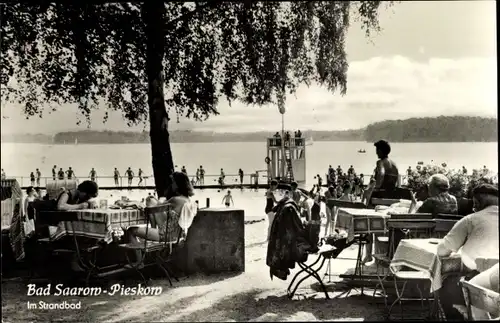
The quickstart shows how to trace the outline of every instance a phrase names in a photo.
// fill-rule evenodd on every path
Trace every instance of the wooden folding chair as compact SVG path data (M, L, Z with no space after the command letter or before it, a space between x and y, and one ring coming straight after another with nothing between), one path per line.
M179 280L173 273L169 266L169 262L171 262L171 257L174 247L181 241L182 231L178 223L179 217L175 212L171 212L171 206L168 204L151 207L145 208L146 226L146 237L150 228L157 228L158 224L166 221L163 241L153 241L144 239L143 243L130 243L118 245L122 248L128 251L141 251L141 259L137 262L132 262L129 257L127 252L127 260L129 263L129 267L139 273L144 282L148 283L141 271L143 268L155 265L164 272L172 287L171 276L177 281ZM153 261L147 262L149 254L153 256Z
M467 309L467 317L468 321L472 321L476 319L472 316L472 306L485 311L487 313L489 320L497 319L499 314L500 306L500 294L480 286L474 284L462 278L460 281Z

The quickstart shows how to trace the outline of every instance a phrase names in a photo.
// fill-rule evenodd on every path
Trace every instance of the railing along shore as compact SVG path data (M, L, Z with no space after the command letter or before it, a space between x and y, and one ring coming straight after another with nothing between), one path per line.
M107 187L148 186L154 186L154 175L149 175L147 176L142 176L142 180L137 176L132 177L130 185L129 184L129 176L118 176L118 186L115 182L115 176L96 176L95 181L99 186ZM64 178L48 176L43 176L32 181L30 176L7 176L7 178L13 178L17 180L22 188L30 186L37 187L46 187L48 182L55 180L71 180L74 179L78 181L91 180L91 176L74 176L70 179L66 175ZM243 176L243 182L240 181L240 176L236 174L226 174L223 182L223 186L229 186L241 184L246 185L251 185L255 184L255 174L247 174ZM197 181L195 176L189 174L188 177L195 182L193 182L195 186L210 186L219 185L218 179L222 175L204 175L204 178ZM259 174L258 179L258 183L263 184L267 183L267 174Z

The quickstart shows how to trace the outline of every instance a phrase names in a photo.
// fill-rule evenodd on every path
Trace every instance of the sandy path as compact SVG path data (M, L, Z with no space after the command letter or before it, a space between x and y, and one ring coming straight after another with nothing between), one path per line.
M266 232L267 222L261 222L246 226L246 269L244 273L206 276L200 275L182 278L180 282L174 282L174 287L170 287L167 281L159 279L153 281L151 285L163 287L163 292L157 296L110 296L106 295L81 297L26 296L26 282L7 282L2 285L2 322L59 321L98 322L147 321L275 321L354 320L382 320L382 306L370 305L368 300L354 297L326 300L323 293L315 293L310 287L314 280L310 279L303 283L299 292L316 295L315 299L290 300L286 295L286 289L292 277L283 282L275 277L272 281L269 276L269 269L265 263L267 244L263 243L262 233ZM82 302L81 310L57 310L27 309L27 301L34 303L42 300L48 302ZM354 261L336 260L334 264L334 272L342 273L353 267ZM356 253L355 247L342 252L341 257L354 257ZM315 260L314 255L308 260ZM293 269L292 275L297 271Z

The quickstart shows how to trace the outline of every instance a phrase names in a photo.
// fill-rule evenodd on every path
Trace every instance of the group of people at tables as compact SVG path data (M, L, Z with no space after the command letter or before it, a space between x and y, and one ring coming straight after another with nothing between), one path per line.
M437 251L439 257L446 257L459 251L464 270L463 275L473 283L499 293L499 263L482 273L478 272L475 260L480 258L493 259L499 258L498 186L486 183L482 183L472 190L473 209L471 213L459 219L438 245ZM384 213L406 213L457 214L458 208L457 199L449 193L450 184L448 178L442 174L435 174L430 177L427 186L427 198L423 201L417 201L416 194L411 192L410 201L397 203L385 208ZM382 140L375 143L376 151L378 158L374 176L375 182L367 188L367 201L374 197L385 198L385 193L390 192L396 189L399 174L396 164L388 158L391 150L388 142ZM447 318L451 320L464 318L454 305L466 305L461 288L458 283L461 277L456 275L450 275L445 279L439 292L441 306ZM321 220L320 209L321 198L319 186L314 188L306 195L296 188L298 183L292 183L291 191L286 193L284 198L290 198L295 201L306 219L310 221L316 221ZM274 193L278 185L277 181L272 181L271 186L266 195L266 212L269 221L268 240L274 216L273 207L277 203ZM372 261L372 243L367 243L364 261L365 265ZM328 233L333 212L327 206L325 237ZM473 319L484 319L487 315L482 311L473 307ZM325 194L325 199L336 198L335 190L330 186ZM394 232L395 245L405 236L401 230ZM343 200L349 200L346 194ZM500 312L491 314L499 316Z
M157 199L150 195L146 200L144 205L137 204L140 207L152 207L165 204L170 206L169 210L170 214L163 217L165 218L155 218L157 224L156 228L146 228L146 224L123 227L124 235L127 243L141 243L139 238L154 241L164 241L166 230L167 216L178 220L173 222L178 224L186 237L187 231L193 220L198 208L196 204L191 198L194 194L194 190L187 175L182 172L174 172L171 176L171 184L166 195L171 196L168 200L164 198ZM87 180L79 184L76 189L68 190L63 188L56 199L49 199L47 196L42 199L38 199L34 192L29 189L24 208L25 212L23 217L25 233L28 237L31 232L34 232L36 218L25 215L35 212L27 212L29 202L36 202L39 204L31 204L34 210L38 207L46 211L51 209L55 211L70 211L77 210L94 209L98 208L98 204L96 200L98 193L98 186L95 182ZM71 266L76 270L80 270L76 257ZM140 251L136 251L136 259L141 259ZM33 229L26 232L27 223L33 222L28 226ZM40 203L44 204L42 207Z

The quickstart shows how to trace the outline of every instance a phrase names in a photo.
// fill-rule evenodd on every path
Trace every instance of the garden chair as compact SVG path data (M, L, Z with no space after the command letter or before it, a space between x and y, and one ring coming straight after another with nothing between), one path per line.
M173 286L171 279L172 276L176 281L179 281L170 268L171 257L174 249L181 241L182 231L178 223L179 219L175 212L170 212L170 205L166 204L152 207L148 207L144 209L146 220L146 237L150 227L155 229L158 223L163 222L161 218L166 218L165 241L152 241L145 239L140 243L131 243L118 245L127 251L127 259L130 269L135 270L141 277L145 283L148 283L141 271L144 267L156 266L164 272L171 286ZM128 255L128 251L141 251L141 259L137 262L132 262Z
M49 256L58 256L70 261L71 257L76 257L79 268L72 268L73 271L82 274L85 278L86 285L88 285L91 277L97 272L96 259L98 251L102 249L100 244L94 244L83 246L80 242L75 230L76 226L73 222L79 221L77 212L53 211L39 211L34 209L32 201L28 207L28 212L35 212L35 234L33 242L47 252ZM50 223L68 222L71 224L65 227L71 239L65 240L55 240L49 229L49 225L41 219L50 219Z
M432 236L434 238L438 238L440 239L445 237L446 235L453 227L453 226L459 221L455 219L437 218L436 217L435 222L436 223Z
M428 279L421 273L417 271L400 271L394 276L389 269L391 261L399 243L402 238L408 239L417 238L430 238L435 227L435 221L427 215L423 215L423 218L419 218L420 214L399 214L395 215L391 215L391 219L387 220L387 225L389 232L389 243L387 252L382 254L374 254L375 263L378 282L374 290L373 296L375 296L379 288L382 292L382 296L384 299L384 304L390 318L393 306L398 302L403 316L402 300L407 283L411 281L417 282L416 287L420 297L422 307L423 309L423 295L418 283L421 279ZM394 282L395 289L397 298L389 308L387 300L388 296L385 285L391 278ZM403 285L400 293L398 287L398 280Z
M475 320L472 314L472 306L483 310L488 313L488 320L498 320L499 311L500 307L500 294L490 290L474 284L462 278L460 281L467 309L467 318L469 322Z

